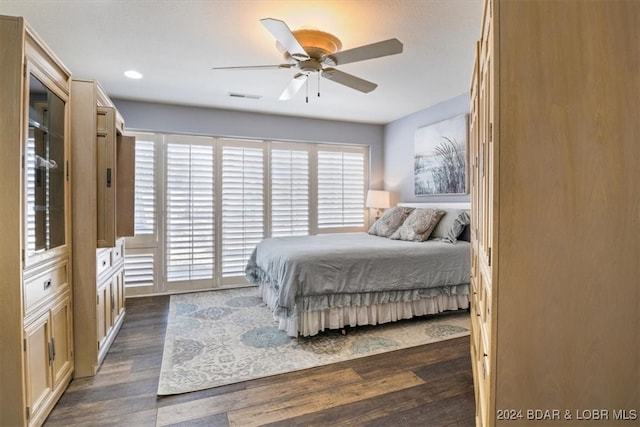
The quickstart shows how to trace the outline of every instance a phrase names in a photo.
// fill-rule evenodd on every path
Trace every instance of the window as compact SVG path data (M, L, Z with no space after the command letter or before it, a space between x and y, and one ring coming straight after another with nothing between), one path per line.
M308 235L310 230L309 211L309 150L294 149L282 144L278 145L274 144L271 151L271 236Z
M318 179L318 229L333 229L337 228L356 229L364 227L365 221L363 206L365 201L365 156L363 150L343 150L320 148L318 152Z
M162 150L162 136L146 133L135 133L135 156L135 236L125 238L125 286L127 296L151 294L158 288L158 271L157 266L161 264L161 253L158 245L160 216L158 216L158 200L161 196L162 187L158 185L158 177L162 172L160 168L159 154Z
M212 145L200 145L191 140L189 144L169 142L167 145L166 202L166 273L168 281L174 281L204 279L214 279L215 244L214 237L215 226L214 217L214 149Z
M153 141L141 140L137 139L135 147L135 235L152 234L155 232L155 204L156 200L155 193L155 145Z
M251 143L241 145L231 142L225 142L222 148L222 277L242 276L247 262L255 245L264 237L264 205L265 201L264 186L264 157L263 148Z
M181 135L146 134L140 133L136 135L136 235L126 241L125 277L128 295L186 291L245 284L244 268L256 244L265 237L303 235L347 231L361 231L365 229L364 200L368 179L368 147L284 142L254 141Z

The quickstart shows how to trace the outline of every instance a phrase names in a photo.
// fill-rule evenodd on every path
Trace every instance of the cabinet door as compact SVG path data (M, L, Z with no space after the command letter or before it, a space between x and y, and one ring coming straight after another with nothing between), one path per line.
M111 302L112 300L111 279L109 279L98 288L97 301L97 328L98 348L99 352L103 348L112 323L112 315Z
M69 294L67 295L51 309L51 342L53 355L52 370L54 388L58 386L60 381L69 371L72 367L72 350L73 346L72 339L72 317Z
M25 341L26 395L27 400L26 403L29 410L30 418L34 417L46 403L53 390L53 381L51 373L51 367L53 356L53 351L50 340L51 334L50 313L47 312L26 326L24 331Z
M115 274L114 278L114 282L112 284L113 288L114 303L113 314L114 323L119 316L123 314L125 306L124 289L124 267L120 271Z
M115 246L116 234L115 221L116 199L116 146L115 123L115 109L110 107L98 107L97 118L97 199L97 241L98 247L111 247Z
M121 135L117 135L117 196L116 225L117 237L134 236L135 218L134 212L135 202L135 137Z

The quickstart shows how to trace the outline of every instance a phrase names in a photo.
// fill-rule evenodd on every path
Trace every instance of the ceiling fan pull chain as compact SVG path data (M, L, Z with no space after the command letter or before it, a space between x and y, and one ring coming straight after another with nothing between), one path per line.
M308 77L305 81L306 91L306 103L310 102L309 101L308 92L309 90L308 85L309 87L308 82Z
M318 79L317 78L318 82L317 84L318 90L317 97L320 97L320 74L319 72L317 73Z

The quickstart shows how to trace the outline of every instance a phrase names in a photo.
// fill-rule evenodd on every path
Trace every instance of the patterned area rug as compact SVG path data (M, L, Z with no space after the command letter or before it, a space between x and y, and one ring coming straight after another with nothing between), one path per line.
M347 334L343 335L338 331L326 331L313 337L299 338L288 337L285 332L279 330L271 312L262 301L257 288L242 288L175 295L171 296L168 322L158 391L158 395L179 394L337 362L462 336L469 334L469 314L465 311L428 316L374 326L361 326L349 329Z

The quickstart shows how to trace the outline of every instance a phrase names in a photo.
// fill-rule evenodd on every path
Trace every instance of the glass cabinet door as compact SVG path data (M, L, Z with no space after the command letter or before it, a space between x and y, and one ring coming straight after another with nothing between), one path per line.
M65 102L48 88L34 75L30 73L29 91L28 131L25 156L26 184L26 249L28 257L66 244L65 243Z

